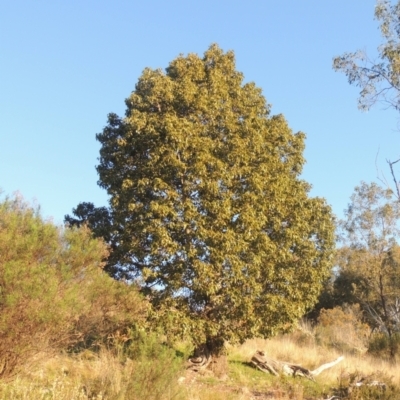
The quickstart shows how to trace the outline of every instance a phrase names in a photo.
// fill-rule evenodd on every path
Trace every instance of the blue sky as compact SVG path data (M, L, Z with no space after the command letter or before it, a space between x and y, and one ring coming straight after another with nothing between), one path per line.
M235 50L238 70L244 73L246 81L254 81L272 106L272 114L283 113L293 130L306 132L307 137L303 178L313 185L312 195L326 198L336 214L341 217L355 186L362 180L369 182L377 180L379 172L390 178L385 160L399 157L398 115L379 105L366 114L357 109L358 88L349 86L345 76L332 70L332 58L345 52L364 49L373 56L381 40L377 22L373 18L375 0L260 0L256 1L230 0L109 1L3 0L0 4L0 186L6 195L18 191L29 201L36 200L41 206L43 215L61 224L65 215L81 201L90 201L99 206L107 204L107 194L97 186L97 174L95 170L99 149L95 134L102 131L109 111L123 115L125 110L124 100L134 88L144 67L165 68L178 54L192 52L203 54L211 43L217 43L225 50Z

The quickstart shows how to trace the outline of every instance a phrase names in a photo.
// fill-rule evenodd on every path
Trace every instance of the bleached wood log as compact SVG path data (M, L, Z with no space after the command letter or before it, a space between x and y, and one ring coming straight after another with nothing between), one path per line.
M289 376L301 376L312 380L323 371L334 366L344 359L343 355L336 360L322 365L316 369L312 371L303 367L302 366L287 362L274 360L266 356L264 352L258 350L253 356L251 360L251 364L261 371L272 374L277 376L281 374Z
M317 376L318 375L325 370L334 366L340 362L344 359L344 356L341 356L334 361L322 365L316 369L310 372L313 376Z

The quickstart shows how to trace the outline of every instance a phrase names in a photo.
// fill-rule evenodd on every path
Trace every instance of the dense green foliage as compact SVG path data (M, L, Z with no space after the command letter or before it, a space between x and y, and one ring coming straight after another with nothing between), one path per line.
M330 209L322 199L308 197L309 184L299 179L303 164L304 133L293 134L282 115L269 117L269 108L260 90L252 83L243 83L243 75L236 70L233 52L224 53L218 46L212 45L202 58L195 54L180 56L171 62L166 71L145 69L130 97L126 101L127 109L125 119L110 113L107 126L97 137L100 143L99 184L110 194L110 220L112 224L114 274L124 273L138 280L153 303L155 316L163 320L170 334L182 334L192 338L197 344L206 342L212 347L220 347L223 340L238 341L257 335L268 336L290 327L315 301L331 266L331 254L333 246L333 219Z
M73 348L98 344L118 332L130 329L133 325L143 323L146 315L146 306L135 287L115 281L102 271L103 263L102 258L107 256L107 247L101 240L94 239L87 228L62 230L49 221L44 221L37 210L24 203L20 198L6 199L0 203L0 377L11 375L32 356L60 350L69 350Z

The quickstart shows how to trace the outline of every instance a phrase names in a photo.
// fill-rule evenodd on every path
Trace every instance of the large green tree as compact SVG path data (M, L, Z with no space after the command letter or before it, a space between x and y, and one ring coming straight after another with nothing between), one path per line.
M225 53L216 45L212 45L202 58L195 54L176 57L165 70L145 69L127 102L125 118L110 113L107 125L97 138L100 143L99 184L110 194L110 207L117 269L130 272L141 284L153 304L156 317L164 320L169 332L187 335L198 345L205 344L216 353L224 340L241 341L254 336L268 336L287 329L313 305L330 270L334 227L331 210L322 198L309 198L310 185L299 178L303 167L304 133L292 133L282 115L270 116L270 108L260 90L254 83L244 83L243 74L236 70L233 51Z

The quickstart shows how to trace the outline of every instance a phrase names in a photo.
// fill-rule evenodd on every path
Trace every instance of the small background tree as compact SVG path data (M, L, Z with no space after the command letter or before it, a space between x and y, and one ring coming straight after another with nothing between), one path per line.
M355 191L346 213L346 219L341 224L344 246L338 250L337 263L340 275L345 278L341 280L346 282L349 292L347 298L356 298L361 305L367 319L372 327L387 336L390 347L390 355L393 359L395 355L395 335L400 329L400 249L397 243L399 232L400 205L391 189L384 189L375 184L362 183Z

